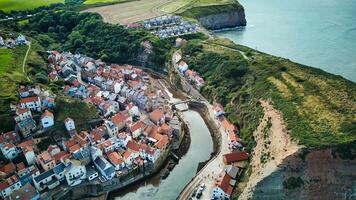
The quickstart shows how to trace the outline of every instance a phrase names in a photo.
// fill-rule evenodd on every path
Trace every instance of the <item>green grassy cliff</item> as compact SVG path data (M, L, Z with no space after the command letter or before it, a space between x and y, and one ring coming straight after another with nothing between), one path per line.
M233 43L227 40L220 40L215 39L204 41L198 40L189 42L183 49L184 54L190 56L185 58L191 68L199 72L206 79L206 84L201 90L202 94L212 101L219 101L225 106L231 121L240 126L241 134L251 149L253 145L252 133L259 123L262 114L259 99L271 99L275 107L282 112L288 128L293 139L308 147L326 147L349 143L356 140L356 120L355 116L356 104L356 84L341 77L327 73L321 70L292 62L286 59L262 53Z

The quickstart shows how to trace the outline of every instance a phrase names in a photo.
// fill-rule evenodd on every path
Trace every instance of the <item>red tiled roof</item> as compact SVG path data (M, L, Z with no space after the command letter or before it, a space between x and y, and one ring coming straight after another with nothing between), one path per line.
M128 140L127 147L127 148L133 151L134 151L138 152L140 148L139 144L138 144L132 140L130 140L129 142Z
M58 163L59 162L61 158L65 158L70 156L71 155L63 151L60 152L54 156L55 162Z
M69 140L64 142L64 146L68 149L72 146L73 146L78 143L73 139L71 139Z
M111 152L107 154L108 157L112 164L117 165L118 165L124 162L121 157L117 152Z
M8 141L14 141L18 139L19 138L18 134L14 131L10 131L8 132L7 132L2 135L4 138L5 139Z
M13 173L13 171L14 173L16 168L15 165L11 162L5 165L1 168L0 167L0 171L4 172L5 174L9 174L8 175Z
M168 133L170 130L170 126L168 124L164 123L165 124L162 124L160 128L162 133Z
M69 148L69 152L72 153L80 149L81 148L80 144L76 144L74 145Z
M236 126L235 126L232 124L224 117L222 121L221 122L222 126L228 131L231 132L235 132L236 130Z
M48 111L47 109L41 116L41 119L44 119L42 118L48 117L53 118L54 117L53 113Z
M22 103L24 103L35 102L39 100L39 97L35 96L33 97L29 97L23 98L19 101Z
M0 191L2 191L9 187L9 183L8 185L7 181L4 181L0 182Z
M31 110L27 108L18 108L16 111L17 114L20 115L29 111Z
M227 164L233 163L231 162L236 162L246 160L248 159L248 154L246 152L242 151L236 151L228 154L224 154L224 156L223 154L224 160Z
M137 122L133 125L130 127L130 131L133 132L139 129L143 129L147 126L146 125L143 121L139 121Z
M52 160L52 156L46 151L42 152L39 156L42 161L46 163Z
M126 160L129 156L130 158L130 155L133 153L129 151L125 151L125 154L124 152L123 156Z
M161 149L168 144L168 136L167 135L163 135L161 139L155 144L155 148L156 147L158 148Z
M120 123L124 122L125 118L123 114L122 113L118 113L114 115L111 119L111 121L115 124L122 124Z
M223 190L226 194L231 195L233 189L231 185L230 184L230 179L231 179L229 175L226 173L225 173L222 180L221 181L218 186Z
M158 109L154 110L154 111L150 113L150 119L154 122L156 123L157 122L161 119L164 118L164 113L159 109Z
M21 170L25 169L25 164L22 162L16 165L17 171L21 171Z

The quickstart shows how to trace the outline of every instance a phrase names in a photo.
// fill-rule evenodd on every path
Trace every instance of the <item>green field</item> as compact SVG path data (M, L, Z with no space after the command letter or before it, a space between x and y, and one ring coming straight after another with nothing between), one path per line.
M20 46L13 49L0 49L0 132L5 130L9 130L13 129L14 123L12 116L8 114L9 103L17 99L17 91L16 93L18 83L22 82L22 81L26 80L26 76L23 75L22 70L22 62L26 52L28 46Z
M0 76L5 72L10 65L12 57L11 50L7 49L0 49L0 64L1 62L0 69Z
M206 6L217 5L230 4L234 1L228 0L175 0L177 1L172 1L160 7L160 10L167 13L172 13L176 12L180 13L186 10L195 7Z
M115 3L124 2L128 0L86 0L83 4L89 5L92 4L100 4Z
M7 12L9 12L12 10L29 10L42 6L47 6L54 3L64 3L64 0L0 0L0 10Z

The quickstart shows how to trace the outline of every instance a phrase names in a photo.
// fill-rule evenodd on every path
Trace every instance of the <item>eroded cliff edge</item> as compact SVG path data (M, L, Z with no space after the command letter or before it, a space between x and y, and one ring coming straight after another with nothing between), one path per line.
M181 13L182 16L195 19L199 21L203 27L210 30L214 30L226 28L230 28L238 26L246 26L246 21L244 7L237 2L234 2L229 4L212 5L193 7Z

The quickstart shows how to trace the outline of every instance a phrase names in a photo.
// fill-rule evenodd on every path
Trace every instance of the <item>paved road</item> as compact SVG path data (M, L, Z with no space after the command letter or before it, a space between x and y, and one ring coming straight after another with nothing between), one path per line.
M179 75L182 81L189 87L190 87L189 92L192 96L200 98L205 105L208 109L209 113L209 117L213 120L221 136L221 143L220 148L217 153L197 174L187 186L183 190L178 198L184 200L189 199L194 191L201 183L205 183L206 188L203 192L201 199L210 199L212 192L214 187L215 177L219 174L224 170L223 155L230 152L228 145L228 134L224 131L222 127L220 127L217 120L215 119L212 105L190 84L186 80L184 76L176 70ZM176 69L176 64L172 57L172 63L175 69ZM175 52L175 54L179 52Z
M205 101L205 103L209 111L209 117L211 117L219 128L219 130L221 137L221 145L218 151L216 156L209 161L198 173L194 178L185 188L181 193L178 199L185 200L190 198L195 188L197 188L201 183L205 183L206 188L203 192L201 199L210 199L212 194L213 189L214 187L215 177L219 174L224 170L223 155L230 152L228 145L228 138L227 134L214 118L214 113L212 107L212 105Z
M81 71L82 69L78 66L76 66L77 72L77 79L79 83L85 86L88 86L88 84L82 80L81 75Z

